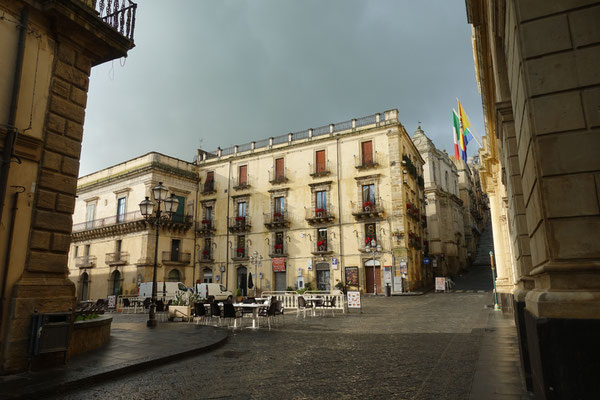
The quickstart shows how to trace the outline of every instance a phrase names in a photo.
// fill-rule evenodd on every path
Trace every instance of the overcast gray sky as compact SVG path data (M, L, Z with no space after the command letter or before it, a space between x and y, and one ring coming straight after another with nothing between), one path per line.
M80 171L81 176L154 150L192 162L197 147L212 151L218 146L225 147L356 118L398 107L400 120L412 136L420 120L424 130L437 146L453 153L451 110L456 107L456 96L461 100L477 132L483 136L482 110L474 72L470 27L467 23L464 0L238 0L234 1L182 0L138 0L135 38L136 46L126 58L94 67L91 78ZM475 154L477 144L469 144L469 155Z

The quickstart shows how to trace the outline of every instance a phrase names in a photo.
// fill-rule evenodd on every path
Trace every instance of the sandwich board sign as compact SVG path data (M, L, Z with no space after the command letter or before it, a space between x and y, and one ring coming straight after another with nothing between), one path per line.
M348 291L347 294L347 303L348 309L353 308L357 308L361 310L362 313L361 301L360 292L358 291Z

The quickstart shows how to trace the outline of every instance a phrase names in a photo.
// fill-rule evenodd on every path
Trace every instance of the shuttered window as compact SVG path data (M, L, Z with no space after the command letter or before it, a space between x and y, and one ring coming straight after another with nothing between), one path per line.
M279 180L284 178L284 158L279 158L275 160L275 179Z
M238 182L240 186L248 184L247 183L247 165L243 165L239 167L239 182Z
M362 162L362 166L371 165L373 162L373 152L372 141L361 142Z
M320 150L316 152L316 173L322 173L326 171L326 167L325 150Z

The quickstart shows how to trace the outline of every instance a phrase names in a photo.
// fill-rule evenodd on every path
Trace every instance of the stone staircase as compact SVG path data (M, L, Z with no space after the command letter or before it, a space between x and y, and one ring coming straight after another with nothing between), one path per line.
M483 230L481 235L477 246L476 253L474 261L472 265L475 266L490 266L490 259L489 252L494 250L492 229L491 222L490 221L486 227Z

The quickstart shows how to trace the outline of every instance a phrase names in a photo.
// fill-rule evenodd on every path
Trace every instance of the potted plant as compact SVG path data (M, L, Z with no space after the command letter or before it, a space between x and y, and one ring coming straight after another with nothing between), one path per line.
M364 211L367 212L371 211L371 210L373 207L373 203L370 201L365 201L362 206Z
M325 212L324 208L316 208L315 210L315 214L317 218L320 218L324 216L324 212Z
M326 249L327 245L325 240L319 240L317 243L318 251L326 251Z
M238 288L236 291L236 300L238 303L242 301L243 299L243 298L242 294L241 289Z
M169 312L169 321L173 321L174 318L182 318L182 320L188 320L191 316L191 306L196 302L200 301L200 296L189 292L178 291L175 296L175 298L168 308Z

